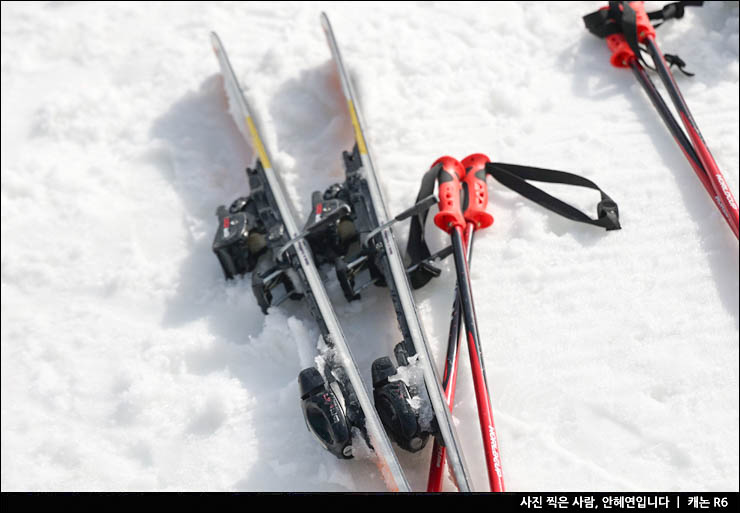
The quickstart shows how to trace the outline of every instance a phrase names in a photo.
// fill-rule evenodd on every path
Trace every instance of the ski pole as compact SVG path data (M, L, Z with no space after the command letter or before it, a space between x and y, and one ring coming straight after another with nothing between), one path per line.
M657 72L665 86L691 140L700 160L703 165L713 189L725 209L723 213L728 220L735 236L739 238L739 213L737 204L723 175L709 149L683 97L662 53L659 49L655 40L655 33L651 26L652 32L648 32L645 39L647 48L655 64ZM644 6L640 6L643 13L644 13ZM638 19L641 12L638 11Z
M448 341L442 385L449 410L453 411L457 375L459 348L462 335L461 308L458 287L456 284L454 294L453 307L448 337ZM445 448L435 438L430 466L427 489L428 492L439 492L442 488L442 479L445 462ZM470 264L472 255L473 227L472 223L466 223L464 239L468 264Z
M453 307L448 337L448 341L442 385L449 410L453 411L458 365L458 359L462 328L461 309L457 284L455 288ZM427 492L440 492L442 488L442 480L446 457L444 447L435 439L433 447L427 486ZM464 240L467 257L469 264L472 256L472 233L468 234L467 225Z
M648 52L651 56L658 74L667 90L692 143L696 154L704 169L714 194L715 200L719 200L718 205L736 237L740 235L738 206L721 171L708 148L671 72L663 54L658 47L656 40L656 32L645 9L644 2L635 1L628 4L635 14L634 25L638 42L646 45Z
M665 5L661 11L647 13L642 1L622 2L610 1L608 6L583 17L587 29L598 37L605 38L612 53L610 61L613 66L632 69L633 73L643 88L700 180L735 235L739 236L738 219L738 207L726 181L709 151L668 67L667 60L657 46L652 19L682 18L685 6L700 5L704 2L680 2ZM653 60L656 69L666 87L688 133L688 138L646 72L644 67L649 67L642 57L641 43L645 45ZM683 65L681 59L675 59L679 66Z
M501 493L505 490L497 435L495 429L489 392L474 306L468 265L463 255L456 251L455 256L458 273L458 283L464 278L460 291L461 305L466 327L469 354L481 429L484 444L489 482L492 491ZM472 242L472 231L490 226L493 222L493 216L485 211L488 201L485 164L490 160L483 154L472 154L462 161L466 170L465 181L467 188L467 203L464 213L469 236Z
M649 98L686 158L707 192L714 200L723 218L734 232L736 232L731 217L727 211L719 195L717 195L710 181L708 174L691 143L678 123L644 68L636 59L632 58L628 63L638 81L643 87Z
M709 195L714 199L725 220L734 232L733 224L720 198L715 192L708 175L693 146L678 123L653 82L629 45L621 32L609 35L606 39L608 47L612 53L611 64L616 67L629 67L642 87L676 142Z
M467 157L461 163L465 171L464 204L469 205L464 214L466 225L463 240L465 247L467 263L469 267L472 258L473 234L477 228L484 228L492 224L493 218L483 210L488 202L488 193L485 181L485 163L490 160L484 155L478 153ZM452 411L454 404L460 341L462 336L461 307L458 288L456 284L448 341L446 358L442 384L450 411ZM442 488L442 479L445 462L445 448L435 440L432 452L427 488L427 492L439 492ZM481 204L483 213L491 219L489 223L481 223L474 220L474 212L481 210ZM475 208L470 209L471 203L470 198L471 190L482 196L475 204ZM482 181L483 187L480 191L480 182L468 183L474 178L474 173L482 173Z
M490 487L495 492L504 490L503 477L500 457L487 384L469 274L466 258L463 231L467 225L460 206L460 177L464 175L464 170L459 162L450 157L441 157L435 164L442 164L438 177L439 184L440 210L435 216L434 221L437 226L451 235L452 244L462 316L465 324L473 380ZM475 205L470 212L471 217L477 215L481 209L486 209L480 194L472 194L469 198L469 209L472 204L470 200L475 199ZM483 189L485 189L485 172L482 172ZM481 192L481 187L478 183L474 190ZM479 173L472 173L474 177ZM471 179L474 184L477 180Z

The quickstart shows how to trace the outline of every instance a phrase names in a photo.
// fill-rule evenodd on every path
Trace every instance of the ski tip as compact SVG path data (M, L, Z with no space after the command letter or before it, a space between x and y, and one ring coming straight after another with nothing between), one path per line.
M331 26L326 12L321 11L320 18L322 26L325 30L331 30Z
M212 45L215 51L219 46L221 46L220 38L219 37L215 31L211 31L210 34L210 40Z

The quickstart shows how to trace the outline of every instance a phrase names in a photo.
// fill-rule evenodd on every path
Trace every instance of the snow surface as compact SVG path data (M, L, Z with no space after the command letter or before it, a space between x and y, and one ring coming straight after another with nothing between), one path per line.
M291 201L304 219L312 190L322 189L342 177L340 152L352 146L351 127L318 17L327 10L357 87L390 211L400 212L413 200L421 174L439 156L485 152L494 160L571 170L593 179L619 202L624 229L609 233L568 222L535 206L494 182L489 185L495 225L477 236L472 279L508 490L738 490L738 245L631 74L610 67L604 42L586 33L580 18L602 3L403 4L283 3L2 3L2 490L384 490L381 478L370 460L337 461L311 438L300 413L296 378L319 334L300 302L283 306L263 317L252 296L248 279L226 284L210 247L216 227L215 208L248 191L243 171L251 156L227 112L222 83L207 34L218 31L255 110ZM738 198L738 3L710 2L658 30L664 50L682 55L697 76L676 78L719 164ZM383 289L369 291L361 302L346 304L333 277L327 287L368 383L372 359L387 353L399 339L388 295ZM477 490L488 489L467 357L463 352L454 415ZM450 261L442 277L415 294L439 366L444 355L453 283ZM425 487L431 443L422 453L399 455L415 490ZM557 192L593 212L596 196L558 188ZM433 244L442 246L442 233L432 233Z

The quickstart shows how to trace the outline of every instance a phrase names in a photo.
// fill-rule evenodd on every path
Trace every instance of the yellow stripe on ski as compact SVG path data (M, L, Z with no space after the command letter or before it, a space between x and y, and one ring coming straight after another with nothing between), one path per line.
M361 127L360 126L357 114L352 100L348 98L348 105L352 123L354 128L357 143L359 150L360 154L367 154L367 150L364 139Z
M248 115L245 120L252 138L253 143L259 158L264 168L272 168L268 158L263 144L260 138L256 128L253 121Z

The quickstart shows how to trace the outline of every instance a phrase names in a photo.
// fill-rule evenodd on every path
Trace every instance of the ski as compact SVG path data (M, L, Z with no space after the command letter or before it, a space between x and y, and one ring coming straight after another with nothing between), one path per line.
M382 419L394 441L407 450L418 451L425 445L430 433L439 434L445 447L448 464L458 489L465 492L472 491L471 480L426 338L413 298L405 264L398 249L391 226L394 221L411 216L428 207L423 200L403 214L392 220L383 199L379 183L363 130L363 124L353 87L343 61L327 15L322 12L321 21L340 80L355 134L355 145L351 153L344 152L347 180L344 187L344 197L354 208L355 219L364 225L362 249L348 261L337 257L337 274L348 300L359 298L359 290L371 283L388 286L390 292L400 329L404 339L394 350L399 366L408 366L411 358L415 357L415 368L420 368L423 379L418 387L398 379L396 366L386 356L375 361L372 368L375 402ZM425 422L423 408L414 408L412 399L417 395L431 406L434 422L428 426ZM357 272L367 269L372 279L359 287L356 282ZM431 270L429 262L415 262Z
M253 292L263 312L289 298L304 300L318 325L325 347L319 350L323 373L316 367L305 369L298 375L302 409L308 428L327 450L339 458L346 459L353 457L353 431L358 430L373 451L376 463L389 489L393 491L411 491L405 476L380 419L362 382L360 374L323 284L307 239L329 222L344 213L343 209L327 210L312 218L303 230L299 229L257 129L256 125L219 37L211 32L211 42L219 63L229 104L229 110L240 132L255 151L254 163L246 170L250 186L250 195L236 199L229 208L222 206L218 208L219 226L213 245L227 279L251 272Z

